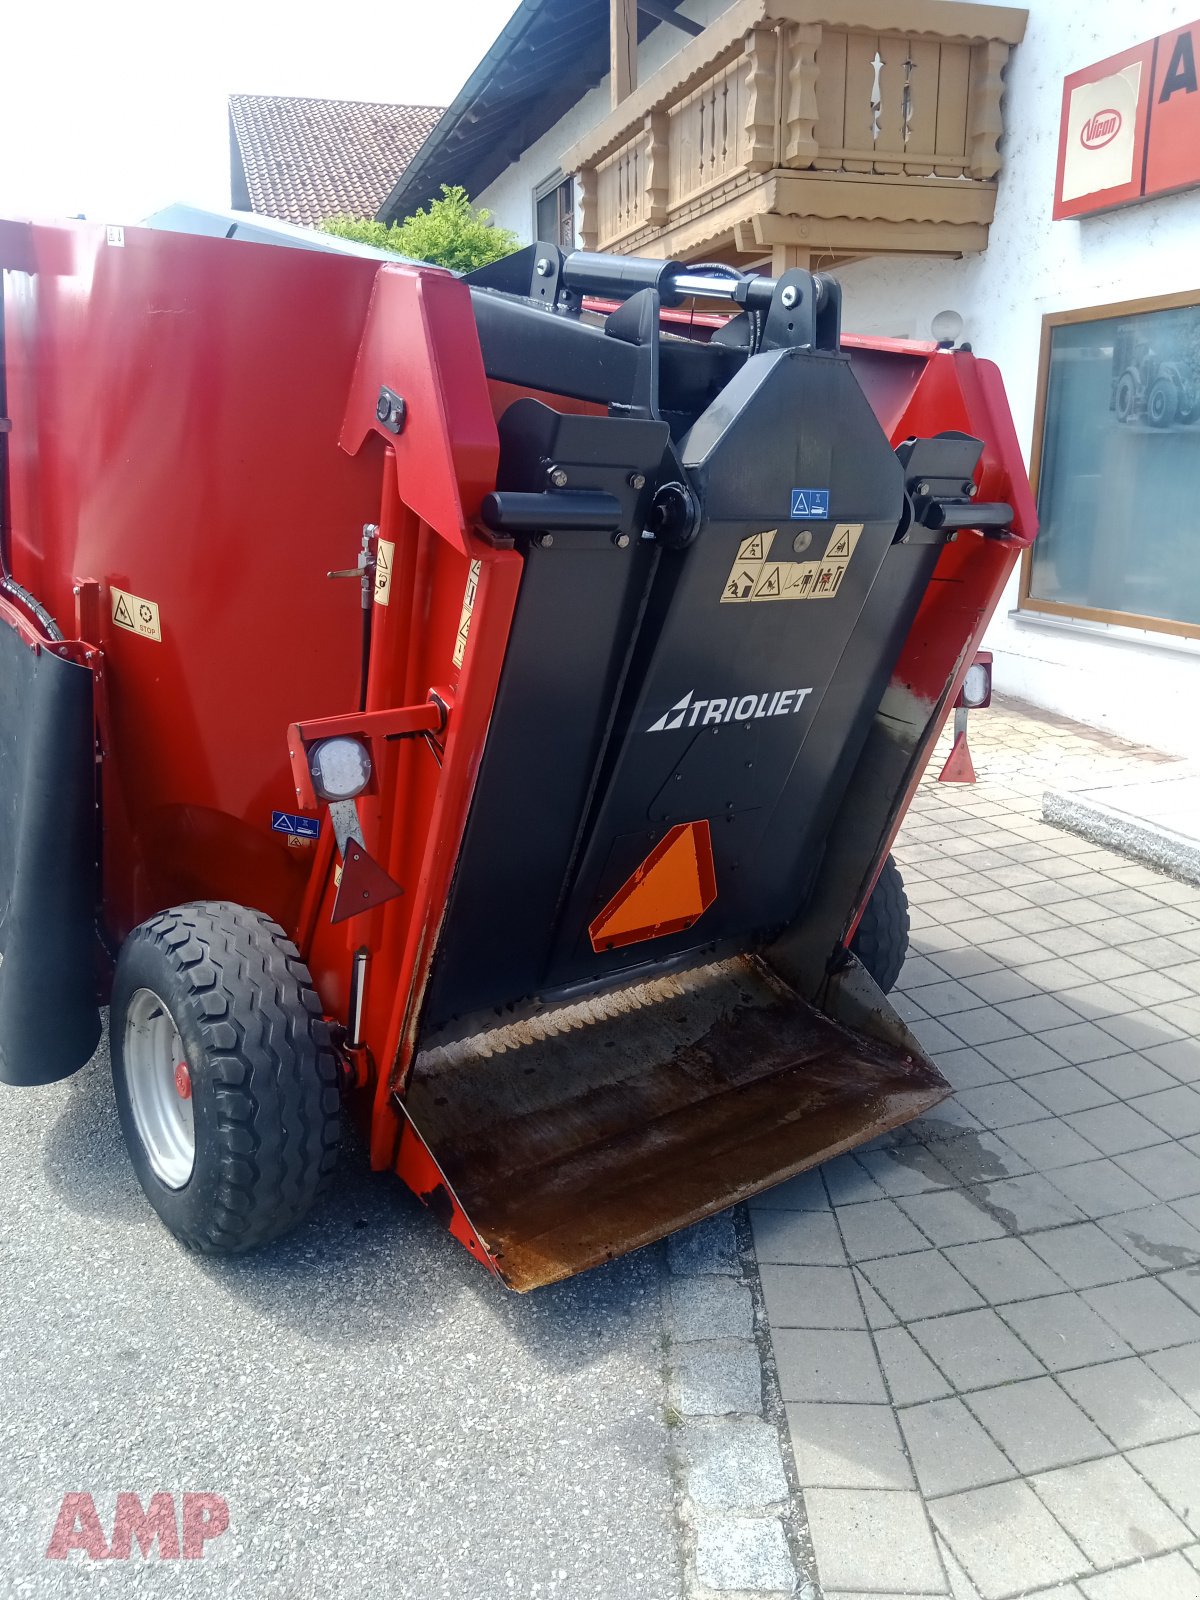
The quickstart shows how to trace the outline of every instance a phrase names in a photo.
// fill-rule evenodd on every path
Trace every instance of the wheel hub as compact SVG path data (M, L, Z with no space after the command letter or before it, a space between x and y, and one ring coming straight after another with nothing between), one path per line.
M179 1190L190 1180L195 1162L195 1133L192 1079L177 1026L164 1001L150 989L140 987L131 998L126 1017L124 1041L125 1074L133 1120L155 1175L168 1187Z

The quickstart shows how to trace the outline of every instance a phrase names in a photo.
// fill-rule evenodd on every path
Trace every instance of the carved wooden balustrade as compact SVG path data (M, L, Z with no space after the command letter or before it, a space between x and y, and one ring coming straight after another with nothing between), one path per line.
M563 169L579 174L584 248L693 259L707 254L729 260L769 262L773 270L883 252L955 255L985 248L1001 162L1003 72L1012 47L1024 36L1025 10L946 0L738 0L564 155Z

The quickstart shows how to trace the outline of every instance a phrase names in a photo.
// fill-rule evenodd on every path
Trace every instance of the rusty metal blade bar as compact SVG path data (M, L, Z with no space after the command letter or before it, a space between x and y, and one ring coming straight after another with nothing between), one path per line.
M844 1028L801 999L759 960L745 957L669 977L419 1054L405 1104L506 1281L517 1290L547 1284L649 1242L913 1118L948 1096L950 1086L922 1055Z

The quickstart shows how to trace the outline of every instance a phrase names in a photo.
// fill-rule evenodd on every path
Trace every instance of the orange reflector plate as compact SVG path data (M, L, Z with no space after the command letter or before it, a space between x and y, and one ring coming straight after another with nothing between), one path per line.
M600 952L681 931L693 925L717 896L709 822L705 819L673 826L588 927L593 950Z

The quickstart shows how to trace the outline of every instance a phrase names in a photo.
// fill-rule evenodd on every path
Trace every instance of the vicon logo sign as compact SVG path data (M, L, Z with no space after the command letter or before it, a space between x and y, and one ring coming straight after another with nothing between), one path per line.
M1092 114L1080 129L1080 142L1085 149L1099 149L1111 143L1120 133L1123 123L1122 113L1114 108L1105 108Z

